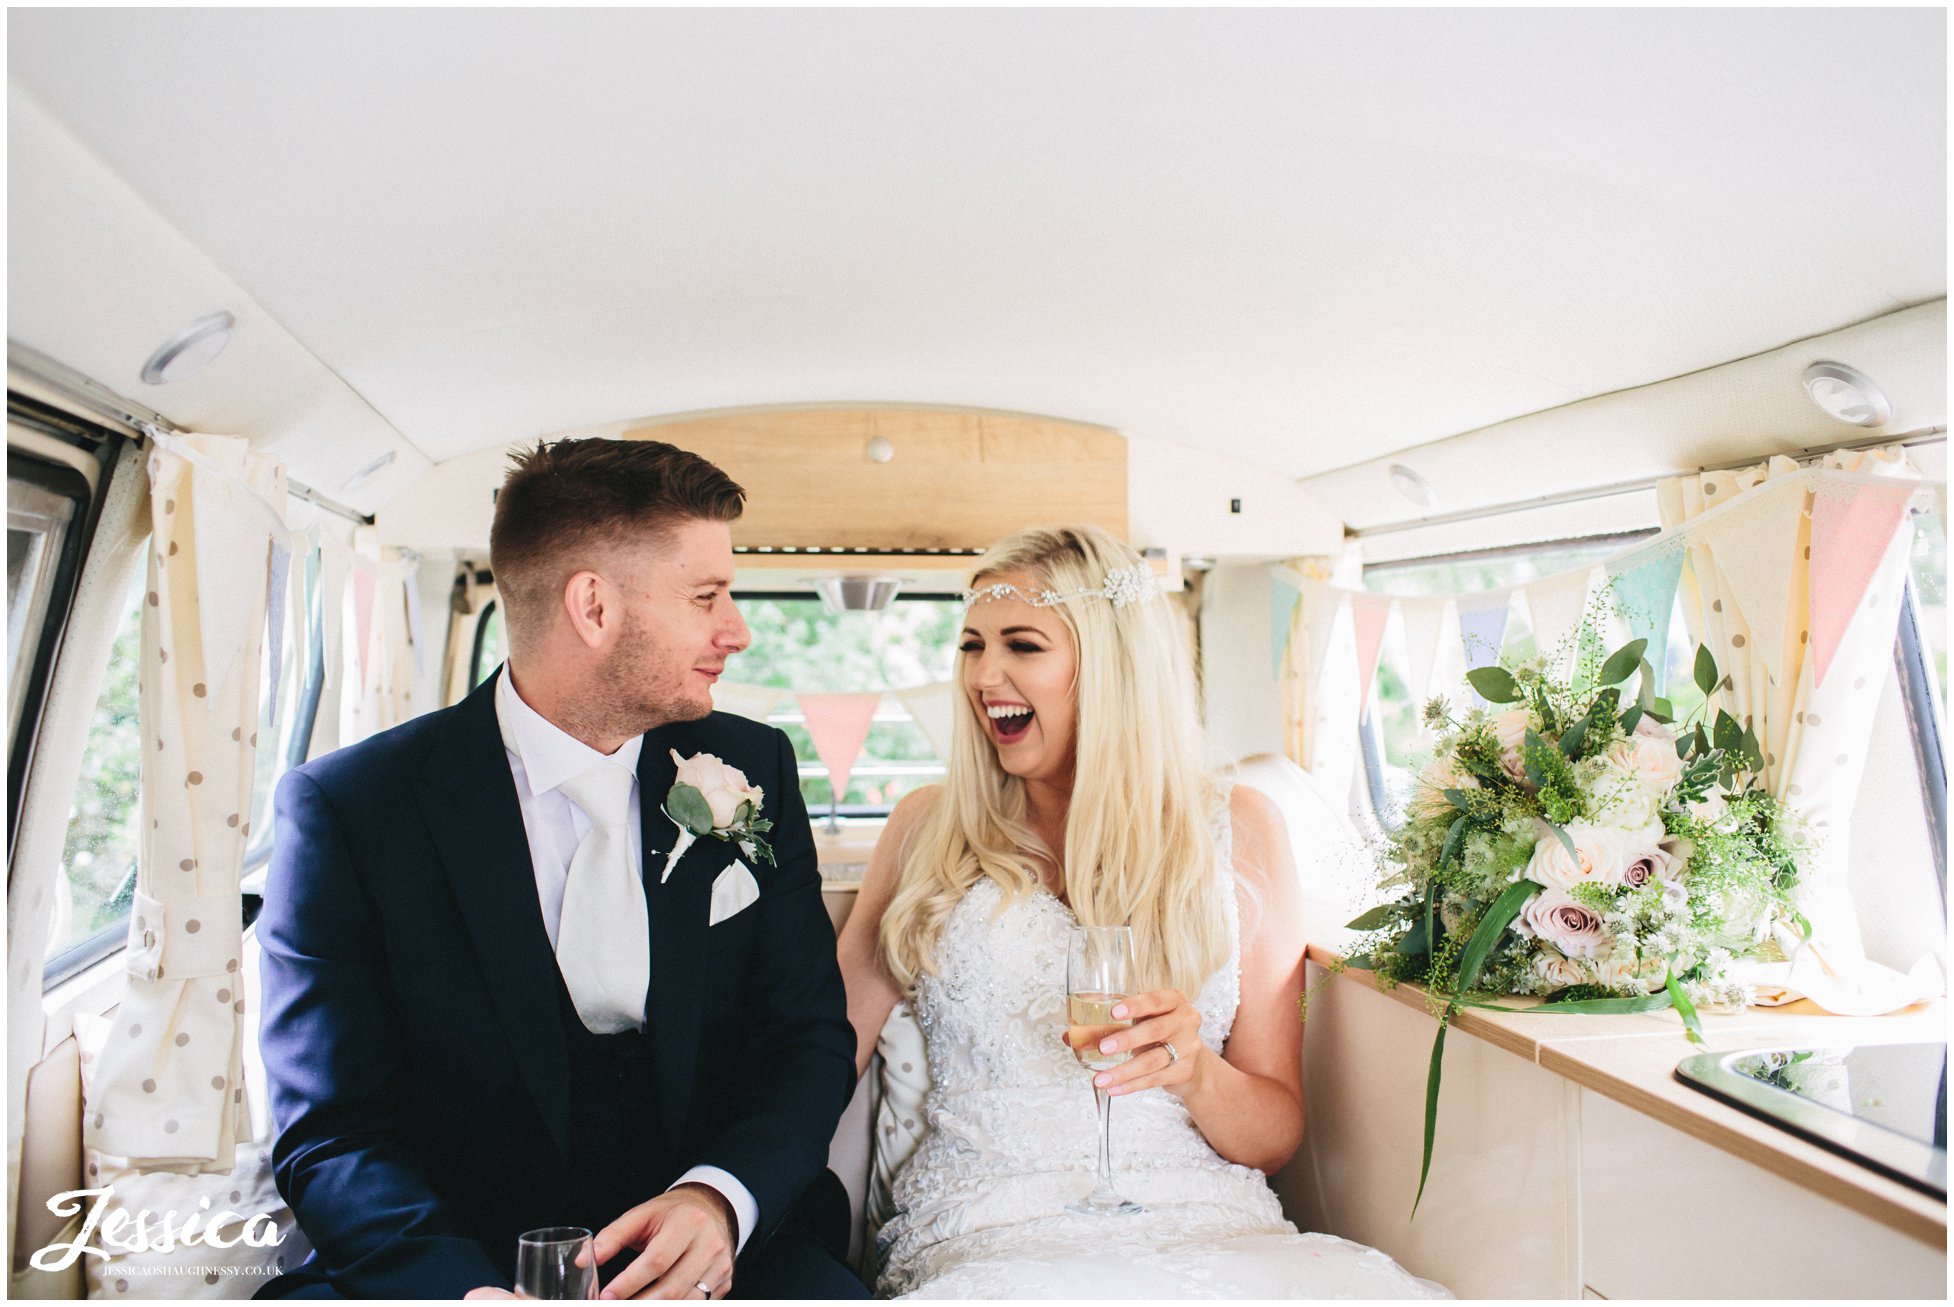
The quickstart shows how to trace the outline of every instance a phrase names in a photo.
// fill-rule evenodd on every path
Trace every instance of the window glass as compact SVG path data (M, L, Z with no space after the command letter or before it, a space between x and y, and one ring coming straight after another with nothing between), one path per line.
M726 676L730 682L808 692L876 692L906 689L950 680L963 608L955 599L901 598L880 612L831 612L817 598L735 597L754 643L730 662ZM884 814L903 794L941 778L945 767L926 737L892 697L881 704L838 806L852 815ZM829 812L836 799L797 705L785 698L767 720L786 731L801 762L803 798L816 819Z
M58 884L56 912L46 956L57 956L127 917L134 890L140 796L141 739L138 712L142 600L147 588L146 569L139 567L109 657L109 665L89 729L63 851L63 876Z
M476 623L474 638L469 685L471 690L478 686L506 660L506 635L498 600L489 599Z
M306 595L296 588L287 598L279 666L272 668L270 640L265 641L260 669L259 712L251 810L245 864L251 867L269 853L272 837L272 802L276 787L286 770L303 761L317 707L324 666L316 599L310 611ZM318 575L316 550L304 569L312 578ZM274 670L278 688L275 704L272 693Z
M1934 674L1931 679L1936 693L1935 705L1938 719L1944 732L1948 667L1947 655L1948 625L1946 606L1947 571L1945 522L1939 510L1917 510L1913 515L1914 538L1910 557L1912 593L1928 663Z
M64 540L80 505L75 499L19 479L10 477L8 489L7 587L7 654L10 671L9 720L15 733L20 729L21 717Z

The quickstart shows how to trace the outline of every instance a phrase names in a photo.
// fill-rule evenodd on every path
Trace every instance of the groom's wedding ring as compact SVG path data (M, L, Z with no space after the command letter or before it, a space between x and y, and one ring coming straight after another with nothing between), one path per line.
M1180 1056L1174 1046L1171 1042L1163 1041L1161 1046L1166 1052L1170 1060L1170 1065L1176 1064L1180 1060Z
M695 1286L706 1298L710 1299L712 1292L712 1287L703 1281L695 1282Z

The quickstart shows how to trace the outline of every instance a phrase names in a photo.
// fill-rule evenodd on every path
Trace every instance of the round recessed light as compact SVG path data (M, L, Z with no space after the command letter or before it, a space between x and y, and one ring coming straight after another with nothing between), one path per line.
M874 436L867 442L866 455L871 462L886 463L893 459L895 451L894 445L888 438L881 436Z
M175 335L152 354L141 371L141 379L145 384L160 385L184 379L203 369L221 353L228 343L236 319L227 310L200 318Z
M1892 417L1890 403L1877 384L1856 369L1841 363L1822 361L1811 364L1803 374L1804 387L1815 405L1835 420L1861 427L1881 427Z
M1419 506L1429 508L1437 504L1438 496L1433 487L1419 474L1403 464L1391 464L1388 470L1391 485L1402 497Z

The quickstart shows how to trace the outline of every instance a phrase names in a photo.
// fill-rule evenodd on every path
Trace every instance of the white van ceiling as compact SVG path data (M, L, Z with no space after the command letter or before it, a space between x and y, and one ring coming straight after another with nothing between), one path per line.
M406 444L414 469L493 445L650 414L783 402L890 401L998 407L1095 422L1309 476L1578 399L1687 373L1945 296L1945 12L1940 10L1052 10L274 11L270 10L11 10L12 88L128 189ZM14 172L9 336L126 391L142 359L92 355L90 321L118 311L118 285L37 269L20 236L37 196ZM140 396L170 414L167 389Z

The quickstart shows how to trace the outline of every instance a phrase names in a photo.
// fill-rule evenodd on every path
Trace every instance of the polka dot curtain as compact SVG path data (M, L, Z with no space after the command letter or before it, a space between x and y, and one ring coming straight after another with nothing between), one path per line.
M142 838L127 952L125 987L85 1105L85 1143L91 1149L125 1158L143 1170L229 1171L236 1141L250 1137L241 1076L240 1032L247 1015L241 980L240 872L250 821L262 650L274 557L285 541L283 471L271 460L250 453L242 438L205 435L157 435L148 461L152 526L141 658Z
M1891 662L1912 536L1905 507L1917 491L1917 474L1899 447L1829 454L1817 475L1784 457L1754 467L1665 480L1657 489L1663 527L1688 523L1689 574L1684 607L1694 638L1710 648L1723 672L1719 702L1740 722L1756 729L1765 757L1765 784L1775 796L1803 812L1818 837L1796 896L1815 933L1810 945L1800 950L1792 937L1779 941L1791 959L1756 968L1760 1002L1785 1002L1804 996L1841 1015L1894 1010L1940 991L1937 971L1905 976L1867 960L1847 882L1850 816L1862 778L1877 702Z

